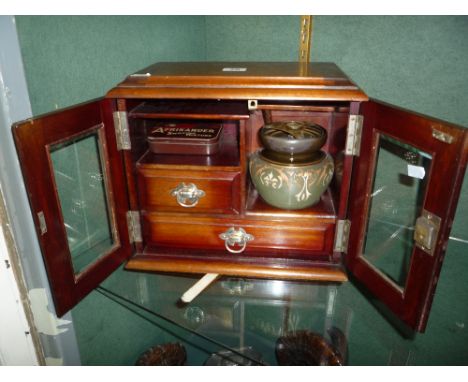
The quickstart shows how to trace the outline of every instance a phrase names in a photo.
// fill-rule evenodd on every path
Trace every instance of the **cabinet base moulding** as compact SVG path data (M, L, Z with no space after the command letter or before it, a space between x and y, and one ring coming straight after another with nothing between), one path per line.
M153 272L161 272L198 274L215 273L225 276L233 276L240 277L291 280L323 281L328 282L344 282L348 280L346 273L343 268L339 265L327 263L316 263L312 264L299 260L293 261L285 259L283 263L277 259L273 262L267 260L261 261L245 258L228 259L220 258L200 258L183 255L178 256L173 254L143 254L134 255L128 262L125 267L127 270L131 270Z

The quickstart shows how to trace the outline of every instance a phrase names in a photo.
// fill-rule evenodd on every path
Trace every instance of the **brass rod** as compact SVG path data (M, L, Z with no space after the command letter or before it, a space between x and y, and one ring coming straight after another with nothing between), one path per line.
M299 48L299 62L305 63L309 63L310 59L311 46L312 26L313 21L311 15L302 15L300 21L300 25Z

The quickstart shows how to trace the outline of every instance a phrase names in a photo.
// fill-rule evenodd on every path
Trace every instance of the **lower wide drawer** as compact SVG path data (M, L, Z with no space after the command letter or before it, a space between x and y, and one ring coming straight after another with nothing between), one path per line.
M274 221L246 219L232 219L228 221L221 219L216 220L207 218L187 218L154 214L143 214L143 230L148 245L152 246L176 248L192 248L196 256L196 249L224 250L226 254L260 254L267 257L282 257L301 258L313 255L327 255L332 253L334 233L334 222L319 220L308 225L303 224L295 226Z

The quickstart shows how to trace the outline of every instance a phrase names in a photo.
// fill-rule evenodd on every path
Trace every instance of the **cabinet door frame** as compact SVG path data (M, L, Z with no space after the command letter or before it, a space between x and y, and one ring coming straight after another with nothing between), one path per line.
M431 306L449 237L450 229L452 225L467 163L468 153L468 133L466 129L455 125L376 101L371 100L361 105L361 112L364 117L364 124L360 155L355 159L348 214L351 224L348 252L345 258L346 266L357 281L361 284L400 320L412 330L423 332L426 327ZM363 253L374 179L377 164L379 141L382 135L410 145L431 155L432 160L422 204L422 208L441 218L440 228L432 255L413 245L409 269L404 288L400 290L392 280L363 257ZM443 142L444 138L452 142Z
M55 305L57 316L62 316L94 289L132 255L134 246L130 243L127 225L128 202L122 156L117 149L113 119L114 103L111 99L98 99L16 123L13 127L13 134L31 207L33 217ZM103 172L103 180L113 242L111 247L83 270L77 273L74 268L57 187L54 176L50 150L51 146L89 135L96 134L99 144L98 153Z

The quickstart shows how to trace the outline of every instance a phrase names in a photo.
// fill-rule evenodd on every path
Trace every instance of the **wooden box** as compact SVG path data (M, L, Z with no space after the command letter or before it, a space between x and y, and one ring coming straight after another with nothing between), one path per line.
M407 325L416 330L424 330L442 263L468 158L468 133L458 126L372 100L335 65L330 63L202 63L159 63L129 76L101 99L15 124L13 130L58 314L64 314L125 261L128 270L185 273L215 273L237 276L334 282L344 282L350 274ZM327 130L328 139L323 149L335 160L335 177L319 203L303 210L290 211L268 206L257 193L248 174L249 157L262 147L257 133L265 123L290 120L315 122ZM185 122L199 124L207 123L222 126L217 149L200 155L191 151L151 152L148 142L148 132L153 125ZM66 159L75 163L72 171L64 165ZM225 67L245 69L241 71L224 71ZM84 235L79 234L81 225L87 229ZM99 220L99 211L108 218Z
M222 131L222 124L205 122L206 123L157 123L149 129L147 140L150 152L157 154L210 155L214 155L218 153L220 144L220 138Z

